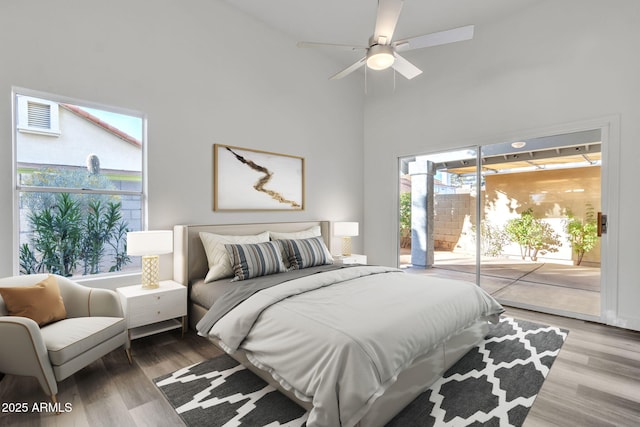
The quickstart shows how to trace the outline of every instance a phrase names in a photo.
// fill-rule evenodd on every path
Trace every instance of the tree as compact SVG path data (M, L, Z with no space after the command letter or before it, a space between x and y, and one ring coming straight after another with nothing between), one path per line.
M596 245L598 240L597 231L597 223L594 209L591 205L587 205L584 219L575 217L571 210L567 210L568 219L565 223L565 230L567 234L567 238L571 245L574 253L577 255L576 265L580 265L585 254L593 249Z
M561 243L559 236L555 233L550 225L535 217L531 208L529 208L521 213L520 217L509 220L506 225L505 229L511 240L519 244L520 248L521 256L524 261L528 255L532 261L537 261L538 254L544 255L548 252L557 252Z

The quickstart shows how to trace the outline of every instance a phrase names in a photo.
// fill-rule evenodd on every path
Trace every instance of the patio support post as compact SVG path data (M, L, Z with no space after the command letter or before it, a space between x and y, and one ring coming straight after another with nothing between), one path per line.
M409 163L409 174L411 178L411 262L414 267L421 267L428 268L432 266L434 262L434 186L435 164L430 161L422 160Z

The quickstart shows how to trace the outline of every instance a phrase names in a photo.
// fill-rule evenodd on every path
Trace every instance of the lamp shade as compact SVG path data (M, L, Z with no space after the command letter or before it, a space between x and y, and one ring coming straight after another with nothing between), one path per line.
M334 222L334 236L358 236L359 232L359 222Z
M152 231L147 231L127 232L127 254L134 256L159 255L173 252L173 232L170 230L156 230Z

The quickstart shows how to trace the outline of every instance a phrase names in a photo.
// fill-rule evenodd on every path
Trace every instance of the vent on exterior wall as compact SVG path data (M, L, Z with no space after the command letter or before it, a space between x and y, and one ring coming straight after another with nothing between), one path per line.
M51 129L51 105L34 102L27 102L28 106L28 126L33 127L45 129Z
M59 107L57 103L32 97L24 96L18 96L18 103L17 107L18 112L17 129L21 132L33 133L45 135L56 136L60 136L59 119Z

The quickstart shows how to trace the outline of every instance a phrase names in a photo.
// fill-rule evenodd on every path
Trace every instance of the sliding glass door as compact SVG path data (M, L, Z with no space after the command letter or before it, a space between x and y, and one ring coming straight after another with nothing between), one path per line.
M400 158L400 255L399 264L409 272L459 278L477 283L504 304L598 321L600 314L600 238L598 234L598 214L601 210L601 131L597 129L512 142L498 143L475 148Z
M599 319L601 310L600 291L600 239L597 232L598 212L602 212L601 199L601 130L589 130L507 143L495 144L482 147L482 174L484 185L483 221L481 227L482 254L480 285L505 304L593 320Z

